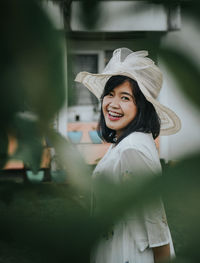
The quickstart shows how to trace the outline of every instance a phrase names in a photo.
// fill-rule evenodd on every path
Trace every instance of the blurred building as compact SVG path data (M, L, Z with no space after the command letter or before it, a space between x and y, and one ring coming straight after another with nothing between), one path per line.
M88 26L88 22L84 23L82 14L80 1L72 1L68 23L67 43L66 45L68 53L67 57L68 63L68 92L69 96L67 113L63 110L63 115L58 118L58 123L62 123L60 130L64 129L62 133L64 134L67 123L85 122L83 123L97 122L99 114L99 103L95 97L84 87L80 84L74 82L75 75L81 71L87 71L95 73L101 72L110 58L114 49L121 47L127 47L135 51L144 49L149 51L149 56L158 63L163 70L164 76L164 83L159 99L164 105L168 106L178 114L182 122L182 129L179 133L169 136L164 136L160 138L160 157L167 161L173 159L179 159L188 153L192 153L200 148L199 128L200 128L199 112L177 87L177 84L159 59L157 52L159 48L165 45L169 45L187 50L187 42L192 50L193 57L200 55L196 43L200 42L197 34L193 32L195 27L191 23L187 17L181 14L180 6L177 3L167 7L160 4L154 4L143 1L99 1L99 6L93 11L98 13L100 18L96 23L95 27ZM191 31L196 38L193 45L187 37L192 34ZM63 119L65 123L63 126Z
M73 1L71 9L70 31L70 46L72 74L74 78L77 73L81 71L85 71L97 73L102 71L112 55L113 50L120 47L127 47L133 50L138 50L145 49L149 51L151 58L158 62L157 52L163 37L172 31L181 29L181 17L179 5L176 5L171 8L166 9L162 4L158 5L142 2L144 1L101 1L98 7L98 11L101 17L94 28L89 29L85 26L80 18L81 16L80 1ZM73 95L75 99L68 108L68 123L79 121L82 122L89 122L98 120L100 106L94 95L81 84L72 81L69 85L69 89L74 90ZM160 152L164 154L161 158L168 159L167 146L160 144L166 149Z
M80 18L81 16L81 2L77 1L73 1L71 6L70 35L70 51L72 54L71 60L72 72L73 77L80 71L86 71L94 73L101 72L112 55L113 50L120 47L127 47L133 50L138 50L145 49L149 50L150 56L157 61L157 53L162 37L170 31L180 29L180 7L175 5L172 9L167 9L162 5L149 4L142 1L100 1L97 7L100 17L95 27L88 29ZM81 121L96 121L98 117L99 107L98 102L92 94L80 84L72 81L69 85L69 89L74 91L75 100L69 108L68 113L68 121L76 121L77 117Z

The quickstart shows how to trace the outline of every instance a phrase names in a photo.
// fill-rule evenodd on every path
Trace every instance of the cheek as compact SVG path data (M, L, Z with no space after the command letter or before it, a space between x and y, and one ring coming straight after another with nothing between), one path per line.
M102 109L103 113L106 112L107 107L109 103L108 102L106 99L103 99L102 105Z
M133 120L135 117L137 113L137 108L134 104L134 106L132 105L126 108L126 112L130 119Z

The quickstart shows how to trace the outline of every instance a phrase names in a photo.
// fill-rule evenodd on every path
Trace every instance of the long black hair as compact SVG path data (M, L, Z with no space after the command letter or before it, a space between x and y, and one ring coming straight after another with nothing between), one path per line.
M101 108L100 117L98 125L98 134L104 141L117 144L124 138L133 132L138 131L136 132L152 133L153 139L157 138L160 132L160 119L152 103L147 100L141 91L136 81L129 77L120 75L116 75L111 77L107 82L104 89L103 93L101 97ZM137 108L137 112L135 118L125 127L123 132L121 136L117 140L115 139L116 135L116 131L109 128L106 125L102 109L103 98L111 92L115 88L120 85L124 83L126 80L130 83Z

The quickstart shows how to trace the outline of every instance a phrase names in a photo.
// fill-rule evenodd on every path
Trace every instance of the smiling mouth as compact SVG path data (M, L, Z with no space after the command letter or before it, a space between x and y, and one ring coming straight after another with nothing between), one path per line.
M108 116L110 120L119 120L122 116L123 118L123 114L117 113L118 112L108 111Z

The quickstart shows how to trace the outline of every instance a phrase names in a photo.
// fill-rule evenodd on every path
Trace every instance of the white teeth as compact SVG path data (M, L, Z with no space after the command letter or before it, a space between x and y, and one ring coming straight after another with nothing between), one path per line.
M109 115L111 115L113 117L122 117L124 115L121 114L109 111L108 110Z

